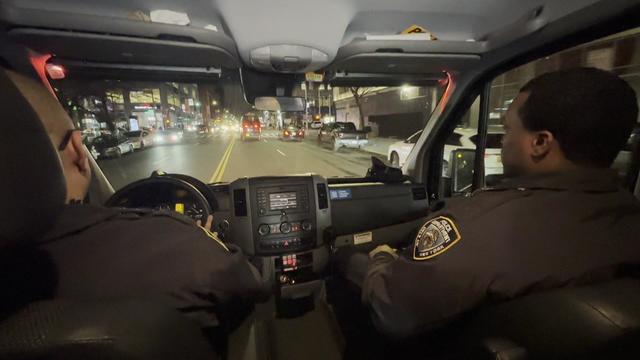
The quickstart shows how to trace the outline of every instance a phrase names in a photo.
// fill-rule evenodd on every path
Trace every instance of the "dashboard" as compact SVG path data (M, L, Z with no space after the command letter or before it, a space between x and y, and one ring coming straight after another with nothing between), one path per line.
M393 244L407 239L419 225L428 210L426 190L422 184L400 183L359 182L333 183L318 175L306 175L241 178L230 183L206 184L185 175L155 175L126 186L107 201L107 206L134 207L176 211L197 220L204 219L211 213L215 219L212 228L224 242L236 244L260 271L264 282L277 285L281 297L301 297L322 288L321 274L327 270L330 256L337 247L357 245L365 251L379 244Z

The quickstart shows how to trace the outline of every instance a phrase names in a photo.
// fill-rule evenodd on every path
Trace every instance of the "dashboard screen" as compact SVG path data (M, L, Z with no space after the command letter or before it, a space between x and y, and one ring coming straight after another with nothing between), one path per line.
M283 192L281 193L273 193L269 194L269 204L270 210L277 210L292 209L297 208L297 192Z

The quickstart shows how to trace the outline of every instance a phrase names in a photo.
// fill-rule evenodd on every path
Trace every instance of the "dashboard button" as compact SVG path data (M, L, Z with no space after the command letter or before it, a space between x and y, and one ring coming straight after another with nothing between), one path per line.
M291 224L290 224L287 222L282 222L280 226L280 231L285 234L291 232Z
M306 231L308 231L312 229L312 225L311 222L307 221L303 221L301 225L303 230Z
M266 224L261 224L258 229L258 233L262 236L264 236L270 233L270 226Z

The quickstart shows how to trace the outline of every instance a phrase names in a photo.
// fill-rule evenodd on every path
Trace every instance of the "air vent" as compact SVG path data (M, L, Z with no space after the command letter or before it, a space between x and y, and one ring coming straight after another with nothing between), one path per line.
M416 200L423 200L427 198L426 189L423 187L414 187L416 188L412 188L413 199Z
M326 186L324 183L319 183L318 185L317 183L318 204L319 209L327 209L328 207L328 198Z
M233 193L234 213L236 217L247 216L248 210L247 212L246 193L246 189L234 189Z

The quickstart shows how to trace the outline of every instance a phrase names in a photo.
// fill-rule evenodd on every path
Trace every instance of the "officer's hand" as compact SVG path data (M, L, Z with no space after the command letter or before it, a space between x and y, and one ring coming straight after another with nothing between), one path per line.
M211 231L213 222L213 216L211 215L209 215L205 224L206 225L202 225L201 220L197 220L196 223L197 226L200 226L205 228L206 230Z
M378 246L369 253L369 258L372 259L378 254L381 253L387 253L391 255L394 259L399 257L398 256L395 250L387 245L382 245Z

